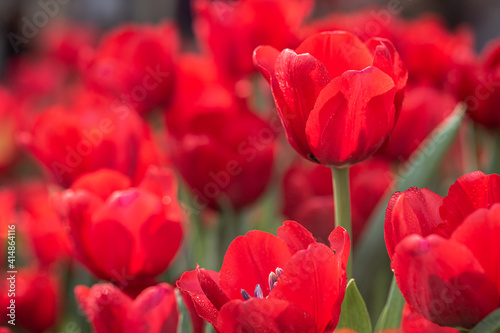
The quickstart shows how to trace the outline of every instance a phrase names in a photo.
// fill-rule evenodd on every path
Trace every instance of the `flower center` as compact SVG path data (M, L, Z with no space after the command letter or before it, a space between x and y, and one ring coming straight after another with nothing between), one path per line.
M278 279L281 275L283 271L280 267L276 268L275 272L270 272L268 279L269 289L271 292L273 289L276 285L278 281ZM261 287L260 284L257 284L254 290L254 297L259 298L264 298L263 292ZM243 298L245 301L251 298L251 297L247 291L243 289L241 289L241 294ZM266 298L268 297L267 295Z

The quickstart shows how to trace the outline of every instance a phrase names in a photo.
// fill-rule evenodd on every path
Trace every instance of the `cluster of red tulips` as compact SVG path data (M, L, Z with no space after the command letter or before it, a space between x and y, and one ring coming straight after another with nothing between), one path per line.
M103 34L90 27L55 18L22 52L8 59L0 89L0 243L3 259L0 283L0 332L94 332L98 333L221 332L287 332L400 333L499 332L500 324L500 175L500 108L500 41L493 41L478 55L474 50L474 35L466 26L450 31L439 17L429 15L411 20L400 18L397 6L313 18L314 0L194 0L192 9L195 40L183 40L174 23L125 24Z

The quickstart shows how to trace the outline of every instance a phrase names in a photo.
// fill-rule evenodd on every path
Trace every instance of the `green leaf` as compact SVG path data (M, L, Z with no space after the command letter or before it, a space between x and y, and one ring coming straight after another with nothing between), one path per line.
M365 296L371 288L371 279L377 270L381 268L380 262L387 262L387 253L384 240L384 230L385 212L391 195L396 191L404 191L413 186L421 188L428 186L441 162L443 156L453 142L465 114L466 107L464 103L459 103L451 115L446 118L424 141L406 163L398 169L395 181L384 197L379 203L372 214L368 222L367 227L354 254L354 269L353 274L360 286L361 291Z
M470 329L469 333L500 333L500 308L489 315L478 324L471 330Z
M178 333L189 333L193 332L193 330L191 318L188 310L185 304L182 296L179 290L177 289L175 290L179 316Z
M375 328L375 332L386 329L399 329L401 322L401 315L405 304L405 300L398 287L396 283L395 278L393 278L390 291L388 297L387 302L378 320Z
M348 283L343 303L342 302L341 313L337 328L346 328L351 329L359 333L371 333L372 331L370 318L364 301L356 286L354 279L351 279Z

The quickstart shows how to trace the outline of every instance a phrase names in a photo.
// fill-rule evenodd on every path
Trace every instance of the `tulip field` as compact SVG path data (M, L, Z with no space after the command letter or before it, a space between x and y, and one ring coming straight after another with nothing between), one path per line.
M0 333L233 333L500 333L500 34L478 47L478 38L484 38L465 22L452 25L437 13L403 16L405 1L354 10L324 10L326 0L192 0L188 7L189 25L177 18L98 25L63 14L67 0L38 0L34 12L21 14L4 34L8 49L0 64L0 252L3 258L0 273Z

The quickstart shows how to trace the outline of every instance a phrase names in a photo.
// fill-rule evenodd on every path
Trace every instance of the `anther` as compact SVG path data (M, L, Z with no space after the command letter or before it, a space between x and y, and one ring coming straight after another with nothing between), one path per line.
M243 289L241 289L241 294L243 298L245 301L251 298L251 296Z
M277 277L275 273L273 272L272 271L269 275L268 280L269 285L269 289L272 291L274 287L277 282Z
M263 298L263 292L260 286L260 284L257 284L255 288L254 295L255 297L259 298Z
M283 269L279 268L278 266L276 269L276 274L278 278L280 277L283 272Z

